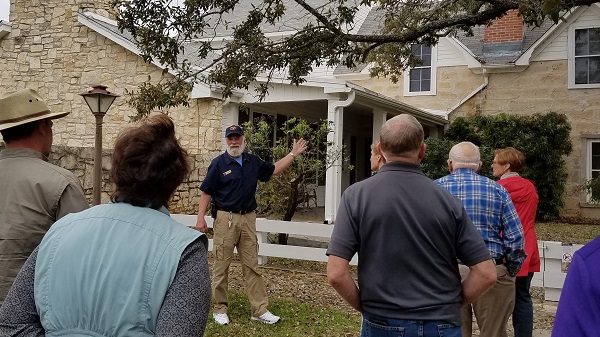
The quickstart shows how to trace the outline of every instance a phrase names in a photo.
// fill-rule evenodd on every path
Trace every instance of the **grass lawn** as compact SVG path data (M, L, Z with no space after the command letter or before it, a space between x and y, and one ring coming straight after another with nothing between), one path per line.
M250 320L249 303L244 293L229 291L229 308L228 313L231 323L223 327L216 324L212 318L212 311L209 315L208 322L205 332L205 336L253 336L274 337L287 336L292 337L317 336L346 337L356 336L360 333L361 319L359 313L351 314L329 307L317 307L294 299L278 298L269 298L269 309L283 317L282 321L273 325L269 325Z
M567 243L584 244L592 240L600 234L600 225L578 224L573 224L553 222L541 223L539 222L535 224L535 228L538 240L547 241L555 241Z
M360 315L353 311L341 310L328 302L317 304L292 298L288 295L270 296L269 301L269 308L284 319L275 325L268 325L250 320L249 302L244 293L230 289L229 294L230 306L228 312L231 322L228 326L218 326L212 318L212 311L209 315L205 336L245 336L278 337L282 336L297 337L303 336L324 337L356 337L360 334L361 320ZM581 244L587 243L600 234L600 225L585 225L551 222L545 223L536 223L536 232L539 240ZM275 258L269 258L268 267L276 268L295 269L324 274L326 269L326 263ZM312 289L311 293L318 293L319 289ZM296 285L282 282L292 288ZM351 271L356 272L354 266ZM319 294L317 298L323 298ZM290 280L286 282L295 282Z

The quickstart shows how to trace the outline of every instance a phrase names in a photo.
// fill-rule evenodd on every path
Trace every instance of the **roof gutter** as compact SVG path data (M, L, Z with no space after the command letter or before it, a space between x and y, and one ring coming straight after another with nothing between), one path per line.
M415 107L370 90L358 85L351 83L347 83L348 86L357 92L358 96L361 96L378 103L383 107L390 108L401 111L403 113L407 113L426 121L440 125L448 124L447 117L439 116Z

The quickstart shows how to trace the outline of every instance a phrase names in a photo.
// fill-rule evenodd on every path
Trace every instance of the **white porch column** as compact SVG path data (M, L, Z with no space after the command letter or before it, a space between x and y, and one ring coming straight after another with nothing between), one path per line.
M380 109L374 109L373 112L373 134L372 132L373 143L377 143L379 141L381 128L387 120L387 116L386 112Z
M237 103L229 102L227 99L222 106L222 116L221 129L222 131L220 136L222 140L224 137L226 128L232 125L237 125L239 120L239 104ZM226 144L223 140L222 145L222 151L226 151Z
M335 217L341 197L342 163L342 158L338 158L326 172L325 201L325 222L331 224L335 222ZM339 101L339 95L335 94L329 94L328 105L328 121L334 122L333 132L328 135L328 142L333 143L328 150L338 150L342 148L343 144L343 108L350 105L355 100L355 91L349 91L347 100Z

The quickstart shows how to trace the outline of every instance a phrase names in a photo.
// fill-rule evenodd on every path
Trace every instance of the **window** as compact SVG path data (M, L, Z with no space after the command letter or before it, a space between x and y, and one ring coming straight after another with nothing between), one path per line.
M569 39L569 48L570 52L569 63L569 88L589 88L600 87L600 28L574 28L570 30Z
M410 68L405 74L405 79L404 92L405 96L420 95L434 95L436 87L435 78L436 71L435 67L436 55L436 48L431 46L419 45L413 45L412 48L413 55L422 60L420 65Z
M592 29L579 29L575 30L575 84L595 84L600 83L600 28L594 28Z
M593 179L600 177L600 139L595 140L590 140L588 148L588 176L588 180ZM597 195L600 191L593 191L593 193Z

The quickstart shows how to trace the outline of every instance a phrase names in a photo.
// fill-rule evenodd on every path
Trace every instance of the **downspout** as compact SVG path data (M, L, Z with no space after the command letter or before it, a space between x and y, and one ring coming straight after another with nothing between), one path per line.
M489 82L488 74L486 68L482 68L483 82L482 84L470 93L456 104L449 109L446 114L446 119L448 119L449 114L450 114L460 107L463 104L474 96L485 88L486 88Z
M334 109L336 109L340 107L347 107L353 103L355 99L356 94L354 89L352 89L348 94L348 95L347 99L343 101L339 101L332 103Z
M325 175L331 179L326 179L327 184L334 184L329 188L326 187L325 217L324 222L326 224L332 224L336 220L334 219L341 196L341 172L339 176L334 176L334 174L327 174ZM331 106L335 115L337 113L339 108L347 107L354 102L356 95L355 89L351 89L346 100L331 102ZM343 126L338 125L334 125L334 128L339 128L340 134L334 134L334 144L339 145L343 144ZM332 167L327 170L333 173L333 167ZM338 121L334 120L334 124ZM341 164L340 162L335 164Z

